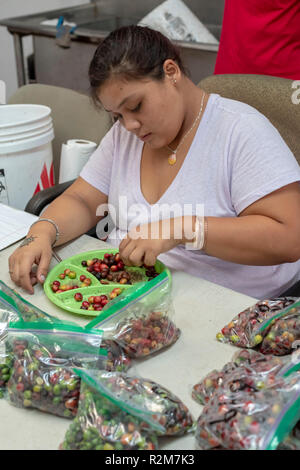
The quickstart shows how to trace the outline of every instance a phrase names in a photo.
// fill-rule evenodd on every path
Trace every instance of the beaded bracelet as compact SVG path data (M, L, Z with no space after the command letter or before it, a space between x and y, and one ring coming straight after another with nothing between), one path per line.
M53 220L46 218L40 218L31 224L30 228L34 227L32 226L39 222L44 221L51 223L55 228L56 232L56 236L55 240L52 245L52 248L58 240L60 233L57 225Z

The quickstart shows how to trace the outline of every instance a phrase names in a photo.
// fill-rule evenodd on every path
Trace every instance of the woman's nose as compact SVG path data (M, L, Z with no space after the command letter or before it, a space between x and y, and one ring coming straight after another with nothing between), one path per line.
M141 127L140 123L137 119L129 117L125 117L127 118L124 118L124 125L126 129L130 132L134 132L135 131Z

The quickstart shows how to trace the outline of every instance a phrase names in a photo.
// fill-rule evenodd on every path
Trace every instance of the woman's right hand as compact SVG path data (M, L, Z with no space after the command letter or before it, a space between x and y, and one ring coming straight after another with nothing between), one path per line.
M52 255L51 236L44 234L40 234L38 235L27 235L27 238L22 243L28 241L25 246L19 246L12 254L9 258L9 272L11 278L15 284L32 294L34 293L33 286L38 282L43 283L47 275ZM36 271L33 271L33 265L37 265Z

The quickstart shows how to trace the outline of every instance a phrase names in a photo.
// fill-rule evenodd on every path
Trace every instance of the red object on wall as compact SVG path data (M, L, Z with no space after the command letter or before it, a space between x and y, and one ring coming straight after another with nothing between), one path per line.
M49 175L48 175L46 163L44 163L42 171L40 176L40 180L38 183L34 192L34 195L39 192L43 189L46 189L50 187L54 186L54 175L53 162L51 165Z
M295 80L300 78L300 0L226 0L223 21L220 45L215 68L215 74L256 74L276 76Z

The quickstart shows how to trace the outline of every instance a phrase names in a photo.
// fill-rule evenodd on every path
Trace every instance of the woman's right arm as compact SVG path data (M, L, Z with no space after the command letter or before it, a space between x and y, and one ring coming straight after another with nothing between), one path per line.
M97 207L107 203L108 199L106 195L85 181L83 178L79 177L63 194L54 200L42 214L42 218L47 218L53 220L59 229L60 236L55 246L65 243L85 233L90 229L95 226L102 217L96 216ZM37 281L43 282L47 274L52 255L52 246L56 237L56 230L53 224L46 221L42 221L33 225L27 234L26 239L32 237L25 246L18 247L9 258L9 268L11 279L19 286L23 288L32 294L34 293L33 286ZM36 273L31 272L34 264L38 265Z

